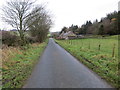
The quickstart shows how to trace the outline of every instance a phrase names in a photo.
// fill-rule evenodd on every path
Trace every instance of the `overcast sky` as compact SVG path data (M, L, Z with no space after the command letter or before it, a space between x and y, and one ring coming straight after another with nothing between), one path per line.
M52 32L59 31L65 26L69 27L70 26L73 24L76 25L80 26L86 22L87 20L91 20L92 22L96 20L96 19L100 20L101 18L107 16L105 15L116 10L117 12L118 8L118 4L119 0L39 0L35 3L41 4L42 3L47 3L47 9L49 9L53 15L52 14L53 21L54 19L54 24L50 31ZM1 21L1 18L0 21L0 29L11 29L13 28L9 26ZM0 0L0 7L2 7L5 2L5 0ZM8 1L10 0L6 0Z

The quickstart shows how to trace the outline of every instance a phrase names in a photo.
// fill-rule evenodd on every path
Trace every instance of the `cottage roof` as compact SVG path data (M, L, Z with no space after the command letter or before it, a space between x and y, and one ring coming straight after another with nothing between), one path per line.
M67 36L76 36L72 31L68 31L68 32L63 35Z

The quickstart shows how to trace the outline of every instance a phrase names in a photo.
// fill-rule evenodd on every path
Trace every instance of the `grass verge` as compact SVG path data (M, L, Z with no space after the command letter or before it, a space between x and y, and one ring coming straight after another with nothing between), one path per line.
M24 50L23 50L19 48L9 47L5 49L3 49L2 54L2 88L21 88L25 83L25 82L30 75L34 66L38 61L39 57L42 53L46 45L45 41L44 43L38 44L37 43L35 44L30 45L28 49Z
M112 43L110 39L103 39L100 41L105 42L107 43L104 43L106 47L105 49L104 46L100 52L99 50L94 48L95 47L94 43L95 45L99 39L93 39L91 44L94 44L90 46L92 47L90 49L89 46L89 42L91 42L91 39L83 39L85 40L80 41L82 40L67 40L69 41L63 40L55 40L57 43L69 52L84 64L88 67L94 71L100 76L101 76L102 79L104 79L110 84L114 87L119 88L120 86L118 82L118 80L120 80L118 69L118 60L117 49L115 51L115 57L112 57L110 50L112 50L110 46L110 43ZM108 44L108 48L107 46ZM117 48L119 47L115 47Z

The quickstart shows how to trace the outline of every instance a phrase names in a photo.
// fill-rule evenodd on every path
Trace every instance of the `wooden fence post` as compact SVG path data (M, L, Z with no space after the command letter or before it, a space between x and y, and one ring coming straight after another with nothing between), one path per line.
M98 49L100 52L101 46L101 44L100 43Z
M112 57L116 56L115 55L115 43L113 46Z

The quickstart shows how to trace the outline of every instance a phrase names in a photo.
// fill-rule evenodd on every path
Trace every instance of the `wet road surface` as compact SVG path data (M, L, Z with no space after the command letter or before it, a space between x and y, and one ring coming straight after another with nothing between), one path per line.
M30 77L23 88L111 88L111 86L109 85L103 80L93 72L90 70L85 66L77 60L71 55L57 44L55 43L53 39L49 39L49 41L48 45L45 50L38 63L34 69L31 76Z

